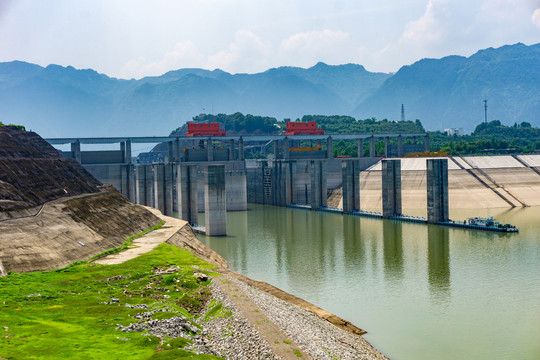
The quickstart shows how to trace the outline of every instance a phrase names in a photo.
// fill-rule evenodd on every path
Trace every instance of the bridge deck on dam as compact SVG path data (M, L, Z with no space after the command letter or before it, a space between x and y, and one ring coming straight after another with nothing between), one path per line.
M269 135L247 136L222 136L218 137L212 136L189 137L177 136L172 137L168 136L127 137L110 137L88 138L83 137L59 138L47 138L46 141L52 145L60 145L74 143L78 141L81 144L114 144L129 141L132 143L157 143L174 141L178 139L183 140L208 140L225 141L234 140L236 141L241 139L245 142L257 142L289 139L304 140L324 140L330 137L336 140L347 140L377 138L396 138L400 136L405 137L416 137L420 138L426 136L426 133L410 134L397 134L347 134L301 135Z

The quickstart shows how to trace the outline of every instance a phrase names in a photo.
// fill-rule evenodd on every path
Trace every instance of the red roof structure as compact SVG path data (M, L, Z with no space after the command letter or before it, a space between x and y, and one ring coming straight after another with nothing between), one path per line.
M307 122L286 122L286 130L283 135L319 135L324 134L324 129L317 129L317 123L314 121Z
M187 137L208 136L225 136L226 133L225 130L220 130L220 125L216 122L205 124L200 124L192 122L188 122L188 130L185 136Z

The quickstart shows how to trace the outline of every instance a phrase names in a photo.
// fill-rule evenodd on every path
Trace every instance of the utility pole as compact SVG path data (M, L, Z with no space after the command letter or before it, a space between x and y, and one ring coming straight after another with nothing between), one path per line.
M405 120L405 115L404 104L402 104L401 107L401 121L404 122Z
M485 116L485 121L483 122L487 123L487 107L488 109L487 102L489 100L484 100Z

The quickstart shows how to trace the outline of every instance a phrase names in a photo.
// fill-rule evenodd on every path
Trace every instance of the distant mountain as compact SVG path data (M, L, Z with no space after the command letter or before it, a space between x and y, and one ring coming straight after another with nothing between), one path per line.
M496 49L491 48L479 51L470 57L451 56L440 59L423 59L409 66L404 66L393 76L389 78L372 94L363 101L353 110L352 115L360 118L369 117L398 119L400 115L400 106L404 104L407 119L420 119L426 128L431 130L449 127L462 127L471 132L477 124L484 120L484 100L488 99L488 120L499 120L506 124L520 123L525 121L537 126L540 125L540 44L528 46L521 43Z
M498 119L504 124L526 121L536 126L540 126L540 44L529 46L517 44L500 48L483 50L469 57L451 56L440 59L425 59L401 68L396 74L372 73L360 65L350 64L335 66L319 63L308 69L293 67L279 67L255 74L231 74L221 70L185 69L170 71L160 76L146 77L139 80L120 80L89 70L82 70L54 65L43 67L19 61L0 63L0 122L21 124L47 137L133 136L166 134L201 113L241 113L294 119L306 115L352 115L358 118L399 119L401 104L405 105L406 119L420 119L427 129L441 129L445 127L463 127L469 130L483 120L483 100L488 99L489 120Z
M283 67L256 74L230 74L221 70L183 69L168 72L162 76L148 77L138 80L120 80L89 70L77 70L70 66L49 65L45 68L19 61L0 63L0 121L25 125L29 129L37 131L46 137L67 137L164 135L201 113L230 113L239 112L273 116L279 118L289 117L294 118L309 114L337 114L348 113L359 101L379 87L389 75L367 72L362 66L354 65L331 66L320 63L309 69Z

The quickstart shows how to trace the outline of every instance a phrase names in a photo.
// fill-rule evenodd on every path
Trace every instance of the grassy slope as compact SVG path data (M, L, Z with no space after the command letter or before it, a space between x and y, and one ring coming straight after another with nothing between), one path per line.
M216 357L194 354L177 348L187 341L181 338L166 341L160 345L160 338L136 332L122 332L115 330L118 324L125 326L138 321L129 316L149 310L125 308L125 303L135 304L146 304L152 309L168 306L173 307L181 314L194 319L209 295L207 283L199 283L192 274L200 270L207 272L211 266L182 249L164 243L151 252L122 264L105 266L92 263L77 264L60 270L11 275L0 279L0 358L15 359L72 359L149 359L188 358L210 359ZM156 269L165 269L174 265L181 268L172 274L157 275ZM103 304L112 298L119 298L121 303ZM127 278L110 280L120 275ZM130 338L129 342L118 338ZM165 313L157 313L161 318Z

